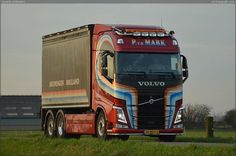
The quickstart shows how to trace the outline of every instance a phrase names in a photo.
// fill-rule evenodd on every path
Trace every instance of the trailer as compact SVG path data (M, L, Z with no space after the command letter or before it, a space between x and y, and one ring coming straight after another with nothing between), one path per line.
M43 36L42 73L42 100L41 109L42 129L48 137L55 137L53 136L61 137L87 135L91 135L105 139L115 136L126 141L130 135L138 135L157 136L160 140L167 141L173 141L176 135L183 133L183 126L182 117L183 107L182 103L183 91L182 87L183 83L188 77L187 59L180 53L180 49L177 41L174 36L174 31L167 32L164 28L155 26L114 25L96 24L87 25Z

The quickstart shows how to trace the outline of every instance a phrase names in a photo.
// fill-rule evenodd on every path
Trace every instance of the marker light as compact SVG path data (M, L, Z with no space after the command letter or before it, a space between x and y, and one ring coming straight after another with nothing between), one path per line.
M172 40L172 45L177 46L178 44L177 40L173 39L175 40Z
M166 35L162 32L158 32L157 35L159 37L164 37Z
M123 38L122 40L121 38L117 40L117 44L124 44Z
M152 37L156 37L157 36L156 32L149 32L149 36Z
M140 34L144 37L150 36L149 35L149 33L147 32L143 32Z
M141 33L139 32L135 32L134 31L133 36L137 36L135 37L140 36L141 36Z

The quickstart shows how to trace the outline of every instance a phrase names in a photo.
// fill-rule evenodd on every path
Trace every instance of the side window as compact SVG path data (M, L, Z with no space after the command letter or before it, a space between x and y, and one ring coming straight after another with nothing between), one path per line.
M102 53L99 53L98 56L98 68L99 72L102 72Z
M114 78L114 57L111 57L109 54L107 57L107 68L108 72L107 76L112 79Z
M104 51L102 54L102 61L101 65L102 71L102 75L107 78L110 82L114 79L114 54L112 52L108 51Z

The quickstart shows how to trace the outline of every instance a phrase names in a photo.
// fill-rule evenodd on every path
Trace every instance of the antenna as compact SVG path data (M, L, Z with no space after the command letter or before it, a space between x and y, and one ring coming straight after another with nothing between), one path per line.
M161 26L163 29L163 21L161 17Z

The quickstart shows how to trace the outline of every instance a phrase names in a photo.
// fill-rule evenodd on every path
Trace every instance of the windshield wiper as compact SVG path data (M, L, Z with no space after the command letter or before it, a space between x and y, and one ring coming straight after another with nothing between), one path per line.
M146 72L142 71L126 71L123 73L127 74L131 74L142 75L146 75Z
M164 76L169 75L173 77L175 79L176 79L176 75L172 72L159 72L155 71L150 73L155 73L161 76Z

